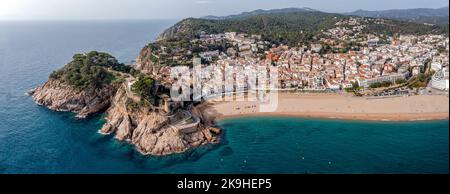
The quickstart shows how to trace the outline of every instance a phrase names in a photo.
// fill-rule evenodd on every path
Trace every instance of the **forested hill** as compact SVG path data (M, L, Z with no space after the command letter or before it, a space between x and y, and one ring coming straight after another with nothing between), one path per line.
M230 19L204 19L192 18L184 19L165 31L159 36L158 41L164 40L183 39L188 39L196 37L202 32L210 34L228 32L233 31L251 34L258 34L263 36L267 40L277 43L281 43L289 45L295 45L299 43L312 41L320 31L333 28L335 23L339 20L352 17L339 14L326 13L317 11L305 11L303 12L290 12L286 13L280 12L261 13L261 14L238 17L233 17ZM373 23L367 24L369 30L375 33L391 35L395 33L420 35L421 34L435 33L437 34L448 33L448 28L437 26L432 26L402 21L390 20L386 20L385 24Z
M309 8L305 7L303 8L288 8L278 9L264 10L260 9L248 12L244 12L240 14L235 15L223 16L206 16L201 18L204 19L222 20L226 19L233 19L245 17L259 15L264 14L268 14L287 13L292 13L311 12L318 12L318 10L316 10Z
M443 26L448 26L449 22L449 6L437 9L424 8L410 9L399 9L391 10L373 11L359 10L350 13L346 13L346 15L354 15L363 17L384 18L399 20L412 22L419 23L426 23L435 24Z

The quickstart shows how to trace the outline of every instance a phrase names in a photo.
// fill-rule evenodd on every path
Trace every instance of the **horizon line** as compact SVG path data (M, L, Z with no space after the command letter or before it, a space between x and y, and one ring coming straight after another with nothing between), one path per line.
M35 22L33 21L40 22L77 22L96 21L100 21L98 22L105 21L143 21L160 20L158 21L167 20L175 20L179 21L188 18L201 18L210 16L219 17L224 17L242 14L251 12L259 10L268 11L272 10L293 9L311 9L312 12L316 11L319 12L334 14L346 14L358 11L363 11L376 12L380 11L403 10L426 9L438 9L449 8L449 4L444 6L434 7L424 7L406 8L402 8L386 9L376 10L358 9L348 12L335 12L325 11L309 7L286 7L282 8L264 9L255 9L247 11L237 12L232 13L225 15L205 15L197 17L192 16L172 18L102 18L94 18L90 19L86 18L74 19L4 19L0 18L0 22Z

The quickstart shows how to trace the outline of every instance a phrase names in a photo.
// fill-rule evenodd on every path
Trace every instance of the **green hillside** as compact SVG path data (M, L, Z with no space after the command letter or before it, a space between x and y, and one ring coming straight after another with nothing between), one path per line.
M254 15L229 19L203 19L189 18L181 21L161 34L158 40L189 39L198 36L201 32L205 32L209 34L233 31L251 34L260 34L267 40L277 44L281 43L293 46L299 43L305 43L314 40L314 36L317 36L321 30L333 28L336 21L350 17L338 14L325 13L316 11L316 12L280 13ZM417 35L431 33L448 33L448 28L436 26L429 26L410 22L390 20L386 20L384 24L371 23L367 24L369 32L374 33L391 35L396 33L407 34L413 34Z

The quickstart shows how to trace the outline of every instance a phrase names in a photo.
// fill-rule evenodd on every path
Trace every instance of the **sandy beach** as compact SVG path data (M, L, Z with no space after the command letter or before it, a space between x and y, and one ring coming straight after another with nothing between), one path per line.
M449 98L446 96L434 96L426 95L403 97L399 97L376 99L370 99L362 97L356 97L339 94L308 94L280 93L278 97L278 107L276 111L272 112L260 112L260 106L259 102L238 101L227 102L212 100L200 106L204 119L209 121L246 116L284 116L314 118L322 118L356 120L397 121L426 120L440 120L449 118Z

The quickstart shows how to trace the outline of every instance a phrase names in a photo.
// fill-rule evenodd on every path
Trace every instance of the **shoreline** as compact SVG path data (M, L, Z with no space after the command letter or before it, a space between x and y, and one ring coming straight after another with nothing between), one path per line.
M279 93L278 109L273 112L259 112L259 102L237 101L227 102L211 100L199 106L206 122L213 122L228 119L247 117L285 117L308 118L324 119L343 120L371 121L389 122L449 120L449 101L447 96L435 96L425 95L402 97L375 99L371 99L348 96L340 94L305 94Z
M412 121L410 122L419 121L443 121L449 119L448 113L439 113L427 115L421 115L422 118L416 118L419 116L414 114L410 115L403 115L398 118L400 116L396 115L350 115L352 114L345 115L341 114L341 115L330 116L331 113L279 113L276 112L272 113L260 113L237 115L220 115L213 120L217 122L229 119L245 118L260 117L283 117L292 118L315 119L342 120L343 121L367 121L390 122L401 122Z

